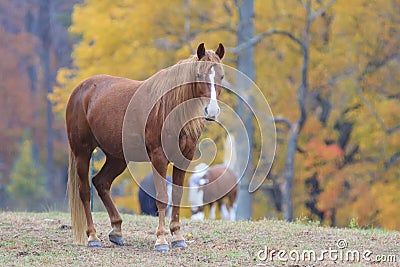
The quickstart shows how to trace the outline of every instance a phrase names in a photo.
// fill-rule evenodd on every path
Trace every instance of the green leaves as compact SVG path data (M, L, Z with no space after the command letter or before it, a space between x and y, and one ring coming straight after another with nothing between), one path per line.
M38 162L35 162L32 154L32 141L28 138L25 137L22 141L19 150L18 158L15 162L11 172L11 181L7 188L7 192L11 200L11 207L17 207L18 209L31 211L34 210L39 210L43 208L44 202L48 193L46 187L46 181L43 168Z

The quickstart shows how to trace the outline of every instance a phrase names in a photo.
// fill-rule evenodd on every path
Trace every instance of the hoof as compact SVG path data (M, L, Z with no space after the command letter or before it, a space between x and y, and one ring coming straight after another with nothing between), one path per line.
M113 243L117 245L121 246L125 244L125 242L122 236L110 235L109 236L109 240Z
M155 250L158 252L168 252L169 250L169 245L167 244L158 244L160 245L155 245Z
M187 244L186 244L185 240L175 240L177 241L172 241L171 246L172 244L172 248L187 248Z
M102 247L101 242L99 241L89 241L88 243L88 247Z

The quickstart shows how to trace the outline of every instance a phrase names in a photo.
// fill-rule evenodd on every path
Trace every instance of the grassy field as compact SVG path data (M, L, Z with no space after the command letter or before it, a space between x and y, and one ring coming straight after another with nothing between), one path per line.
M168 266L349 266L400 266L400 233L371 229L366 230L354 229L341 229L322 227L307 221L292 223L270 220L251 222L232 222L216 221L194 222L183 220L182 227L189 245L188 249L176 249L166 253L157 253L153 250L154 234L158 219L146 216L123 215L123 227L126 243L123 247L114 246L108 240L109 223L107 213L93 213L98 234L103 243L103 248L89 248L72 244L72 235L70 227L69 214L63 213L20 213L2 212L0 216L0 266ZM356 250L361 255L358 261ZM315 257L310 250L315 252Z

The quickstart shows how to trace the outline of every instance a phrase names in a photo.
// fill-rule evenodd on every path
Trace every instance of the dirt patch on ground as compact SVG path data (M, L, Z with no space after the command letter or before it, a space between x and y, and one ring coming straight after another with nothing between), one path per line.
M320 227L312 223L289 223L271 220L265 220L254 222L232 222L216 221L194 222L183 220L182 229L188 240L188 248L171 250L167 253L158 253L153 250L154 234L157 224L157 218L145 216L123 215L123 228L126 245L121 247L113 245L108 241L109 223L107 213L93 213L98 234L103 244L102 248L89 248L73 244L69 216L65 213L18 213L2 212L0 216L0 266L169 266L334 266L400 266L400 233L371 229L366 230L354 229L341 229ZM298 258L299 262L291 260ZM360 259L356 258L359 253Z

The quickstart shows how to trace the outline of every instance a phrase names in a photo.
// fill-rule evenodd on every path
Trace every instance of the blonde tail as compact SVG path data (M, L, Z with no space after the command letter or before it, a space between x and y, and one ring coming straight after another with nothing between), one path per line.
M79 178L77 174L76 166L75 157L72 151L70 149L69 154L69 158L68 181L68 189L69 203L71 215L71 223L74 241L74 243L84 245L86 244L87 239L85 231L86 229L86 217L82 201L81 201L79 193L79 187L78 182Z

